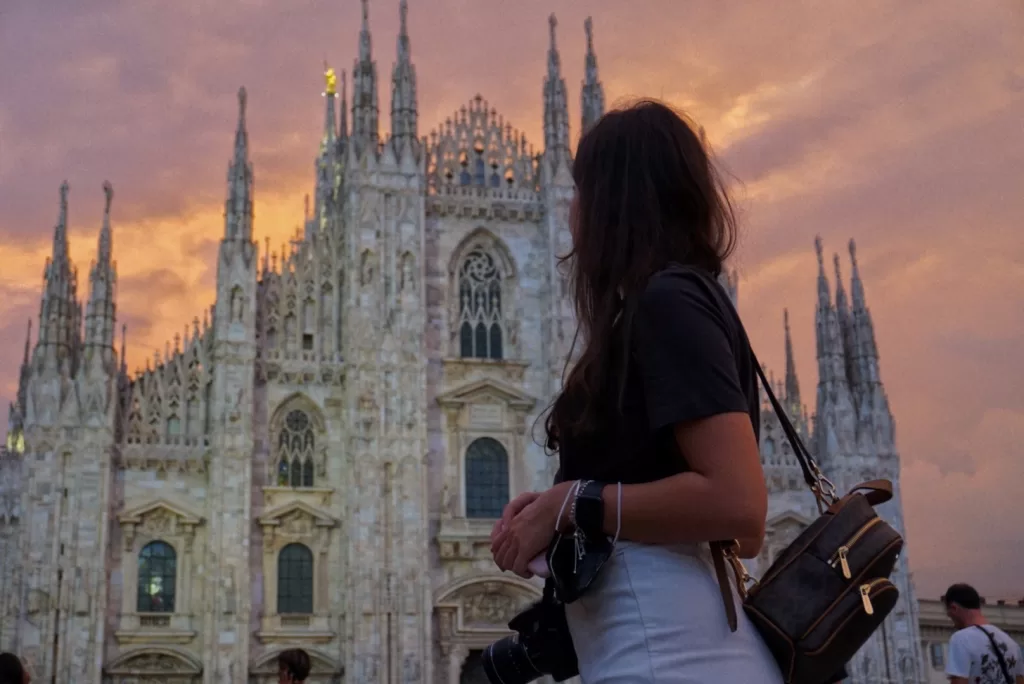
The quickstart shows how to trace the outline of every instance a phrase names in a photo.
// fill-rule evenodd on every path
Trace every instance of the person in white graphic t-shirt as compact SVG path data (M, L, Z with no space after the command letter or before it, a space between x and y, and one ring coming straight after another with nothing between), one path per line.
M981 599L977 591L968 584L959 583L951 586L943 597L947 615L957 629L950 640L946 672L952 684L1024 684L1024 659L1017 644L1001 630L988 622L981 610Z

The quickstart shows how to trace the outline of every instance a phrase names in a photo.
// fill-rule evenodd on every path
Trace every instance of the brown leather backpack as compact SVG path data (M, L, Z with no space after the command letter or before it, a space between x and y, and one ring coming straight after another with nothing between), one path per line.
M861 483L841 499L813 460L773 392L756 357L753 363L802 469L805 480L817 502L821 515L795 539L773 562L760 581L747 588L752 580L737 557L737 542L714 542L710 546L731 630L736 631L737 615L726 563L732 566L745 613L758 630L780 666L786 684L824 684L834 681L851 657L861 648L894 608L900 592L889 579L904 543L900 533L876 514L874 507L893 498L892 483L885 479Z

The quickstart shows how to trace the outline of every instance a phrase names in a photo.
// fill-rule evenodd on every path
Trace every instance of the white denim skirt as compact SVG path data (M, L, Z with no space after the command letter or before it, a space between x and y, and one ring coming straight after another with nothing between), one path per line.
M782 676L776 662L739 605L738 594L734 591L739 621L737 632L730 632L708 545L654 546L621 541L587 593L566 608L567 620L577 654L582 684L782 684Z

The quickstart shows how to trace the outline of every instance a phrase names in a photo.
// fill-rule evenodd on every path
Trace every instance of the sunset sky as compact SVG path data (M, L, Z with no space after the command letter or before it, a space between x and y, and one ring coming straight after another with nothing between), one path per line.
M859 0L855 2L676 0L531 0L476 2L465 0L409 0L410 31L419 87L420 131L423 135L478 92L539 148L549 12L555 11L574 136L578 134L579 90L584 61L584 18L592 14L600 72L609 104L634 96L658 96L683 108L704 125L742 207L743 241L738 256L741 312L759 353L777 373L783 368L782 309L789 308L803 396L814 404L815 234L823 236L833 288L832 251L842 254L844 279L850 277L846 241L854 237L881 355L882 374L897 421L911 565L921 597L936 597L953 581L972 581L987 597L1023 597L1024 537L1024 359L1024 7L1014 0ZM0 8L0 307L0 398L13 396L28 318L37 318L42 272L58 210L58 185L70 181L71 252L85 293L101 220L104 179L114 183L114 250L119 272L118 315L128 325L129 365L136 368L211 303L239 85L247 87L250 143L256 178L256 235L280 244L300 223L323 119L322 62L348 71L356 54L360 4L354 0L257 0L193 1L10 0ZM370 16L386 130L399 0L370 0Z

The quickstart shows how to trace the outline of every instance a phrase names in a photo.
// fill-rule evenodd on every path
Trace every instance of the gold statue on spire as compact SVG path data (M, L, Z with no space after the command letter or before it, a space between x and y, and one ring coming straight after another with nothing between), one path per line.
M324 63L325 72L324 73L326 85L325 92L327 96L335 96L337 89L337 76L333 68L329 67L326 61Z

